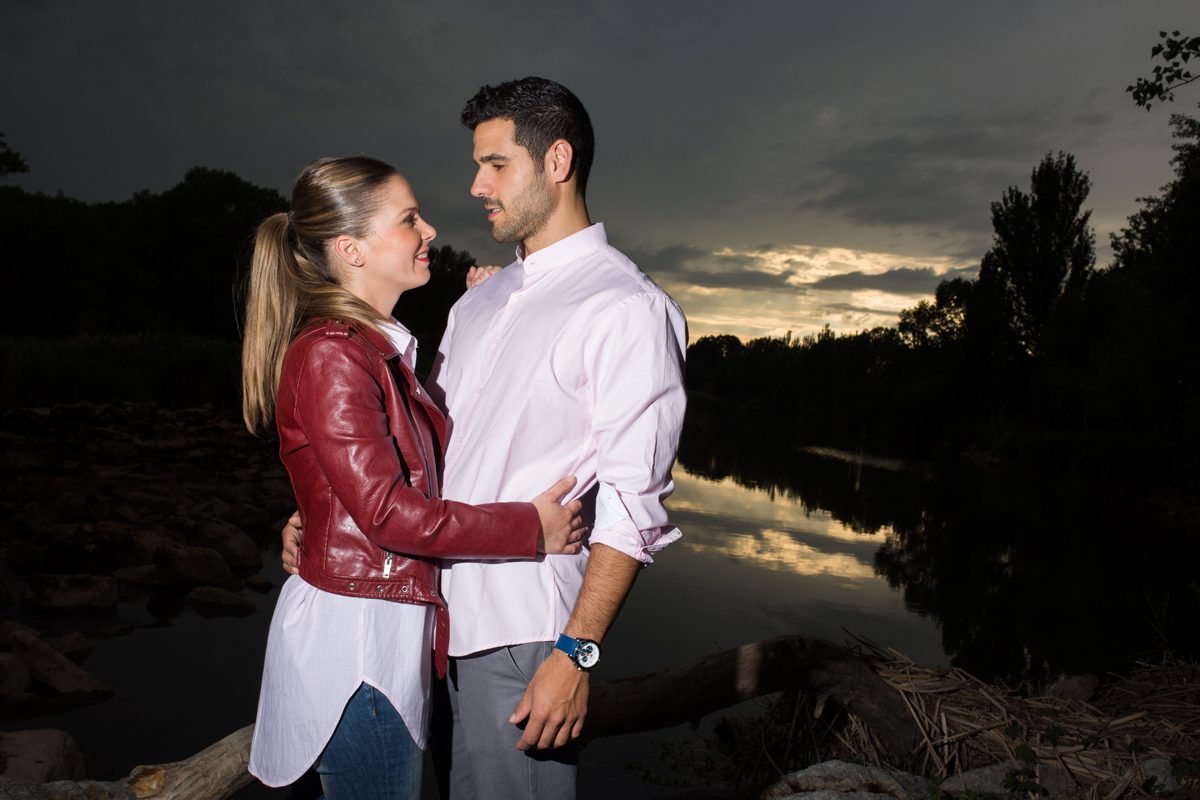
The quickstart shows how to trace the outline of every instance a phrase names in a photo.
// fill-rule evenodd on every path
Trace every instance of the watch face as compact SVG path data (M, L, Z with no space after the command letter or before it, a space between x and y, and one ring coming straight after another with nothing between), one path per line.
M589 669L593 667L598 663L600 656L600 648L595 642L581 642L576 652L577 663L584 669Z

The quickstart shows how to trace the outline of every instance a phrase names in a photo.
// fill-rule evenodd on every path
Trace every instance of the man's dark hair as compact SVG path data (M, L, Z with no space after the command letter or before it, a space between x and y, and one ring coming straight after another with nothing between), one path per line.
M585 194L587 181L594 155L594 135L589 116L579 99L567 88L551 80L533 76L492 86L484 86L468 101L461 114L462 123L472 131L481 123L497 118L510 120L515 124L514 140L529 152L537 169L541 172L545 154L554 140L563 139L572 145L573 159L571 166L581 195Z

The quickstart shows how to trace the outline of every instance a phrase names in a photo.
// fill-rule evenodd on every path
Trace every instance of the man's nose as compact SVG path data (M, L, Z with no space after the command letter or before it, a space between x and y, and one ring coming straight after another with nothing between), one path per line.
M491 188L483 179L481 172L476 174L470 188L470 192L472 196L481 198L489 196L491 192Z

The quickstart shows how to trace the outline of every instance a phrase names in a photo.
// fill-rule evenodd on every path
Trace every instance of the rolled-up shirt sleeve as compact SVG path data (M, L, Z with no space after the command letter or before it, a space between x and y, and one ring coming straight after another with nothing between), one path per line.
M593 427L598 452L597 479L600 485L597 501L597 519L590 537L591 544L605 544L647 565L653 561L653 555L681 536L679 530L669 524L664 502L674 489L671 473L685 413L684 363L687 337L684 316L672 299L660 293L644 293L627 298L609 313L594 332L587 356Z

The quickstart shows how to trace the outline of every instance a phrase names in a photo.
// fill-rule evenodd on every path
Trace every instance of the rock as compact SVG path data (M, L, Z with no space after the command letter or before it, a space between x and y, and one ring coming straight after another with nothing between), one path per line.
M1088 702L1094 694L1100 683L1099 678L1091 674L1078 674L1076 675L1063 675L1051 686L1048 692L1049 696L1071 701Z
M277 477L265 477L261 480L260 484L263 496L267 498L278 499L286 498L290 503L294 503L294 496L290 480L285 476L279 476Z
M816 791L803 791L782 796L779 800L894 800L892 795L884 793L850 791L846 792L831 790L820 790Z
M251 575L262 569L263 561L257 544L237 526L220 519L212 519L201 524L195 540L196 544L216 549L237 575Z
M7 621L0 624L0 644L10 648L14 648L18 640L22 640L31 637L35 639L40 638L41 634L34 628L12 621Z
M52 647L69 658L77 664L81 664L92 653L92 646L88 638L78 631L71 631L55 638L46 640Z
M234 577L230 568L219 552L211 548L176 544L160 548L155 555L155 563L164 567L168 582L173 585L193 586L225 583Z
M24 599L25 606L29 608L78 611L83 610L100 610L109 611L115 609L117 602L117 581L110 576L37 574L28 578L29 587Z
M921 798L926 796L926 781L918 776L835 760L817 764L790 774L771 786L759 796L765 800L800 797L822 800L826 798L870 800Z
M193 590L184 598L194 609L204 617L237 615L244 616L252 613L257 609L253 602L242 596L220 588L208 586L203 586Z
M1015 771L1028 769L1029 765L1012 759L1011 761L961 772L946 779L941 785L941 792L950 796L989 794L1007 797L1011 790L1004 786L1005 779ZM1075 782L1066 770L1046 764L1037 764L1034 781L1046 789L1047 796L1054 797L1077 788Z
M232 505L219 497L211 497L208 501L202 508L207 518L212 519L220 519L224 520L228 518L232 510Z
M15 702L24 700L32 684L32 678L27 667L22 659L14 653L0 653L0 701Z
M261 593L268 593L274 586L273 582L269 579L262 575L258 574L246 578L242 581L246 587L254 591Z
M1174 791L1179 788L1179 782L1175 777L1170 760L1163 758L1155 758L1142 762L1139 766L1142 778L1134 783L1141 785L1153 779L1153 783L1149 788L1151 794L1157 794L1164 791Z
M169 493L143 486L133 486L117 483L111 490L114 495L144 513L155 511L159 512L172 510L179 499Z
M154 564L147 564L120 568L112 571L112 576L120 581L139 586L163 587L169 584L169 577L165 569Z
M112 511L123 521L130 524L135 524L139 522L141 518L141 514L128 503L118 503Z
M33 678L61 695L73 699L94 699L111 696L112 690L92 675L79 667L40 638L33 629L11 622L0 623L0 634L10 641L16 654L23 660Z
M941 785L941 790L943 794L958 795L969 792L1007 795L1010 790L1003 786L1005 778L1010 772L1022 768L1022 763L1014 760L1007 762L978 768L958 773L945 779Z
M235 523L243 530L257 535L268 529L272 518L259 506L243 501L238 501L230 512L229 520Z
M37 784L33 783L9 781L0 776L0 797L4 800L139 800L137 793L124 781L103 782L86 780L80 781L58 781Z
M0 734L0 762L3 766L3 777L13 781L39 783L54 781L83 779L85 772L83 757L73 738L64 731L51 729L9 732Z
M126 635L135 630L135 626L131 623L123 621L116 621L89 627L86 635L91 638L113 638Z

